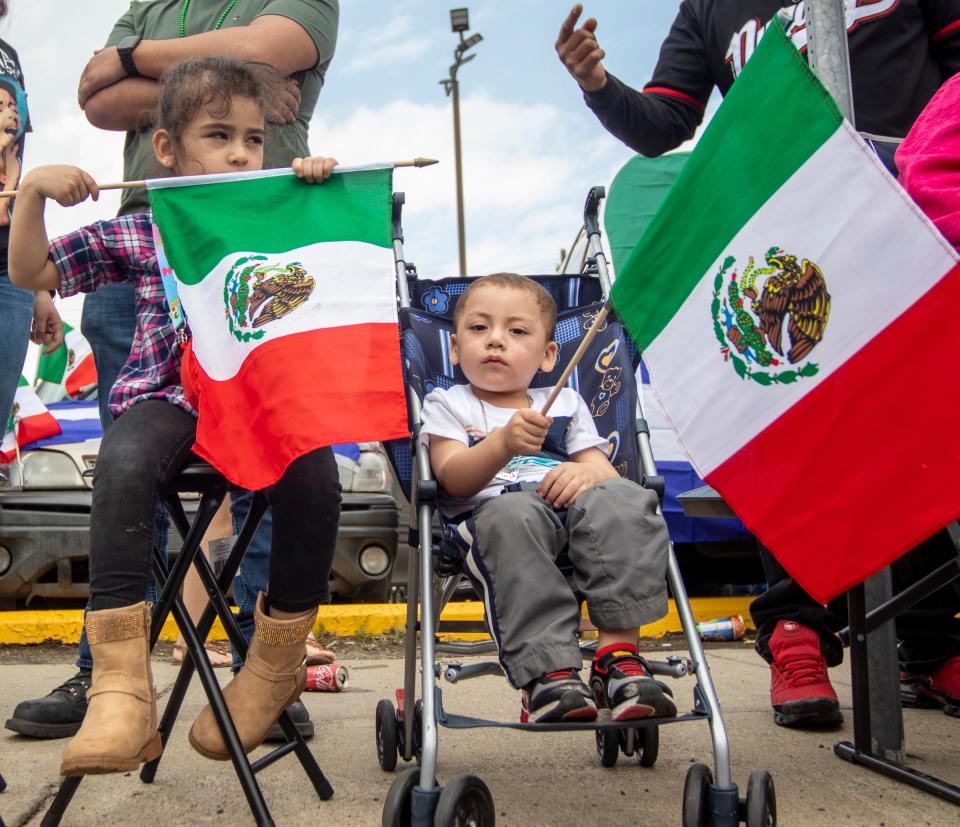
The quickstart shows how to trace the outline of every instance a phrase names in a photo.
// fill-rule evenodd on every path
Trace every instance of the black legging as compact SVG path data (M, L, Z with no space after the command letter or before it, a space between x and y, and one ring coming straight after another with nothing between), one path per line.
M196 433L196 418L166 401L151 399L137 403L121 415L104 436L96 467L90 527L90 608L96 610L124 607L142 601L151 572L154 512L160 489L174 477L189 457ZM265 492L273 513L269 590L271 607L288 612L303 612L328 599L329 576L335 548L341 502L338 469L331 449L321 447L292 462L281 479Z

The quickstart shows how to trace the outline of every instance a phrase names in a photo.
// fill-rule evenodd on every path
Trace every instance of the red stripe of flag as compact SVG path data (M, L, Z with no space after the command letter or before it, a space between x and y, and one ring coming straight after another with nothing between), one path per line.
M199 366L199 419L195 452L217 467L231 482L254 491L274 484L292 461L317 448L337 443L387 440L409 436L402 379L398 331L395 324L373 323L308 331L287 336L265 343L251 352L233 378L223 381L212 380Z
M960 303L960 264L911 307L793 407L706 477L790 574L811 596L824 603L878 571L960 515L960 430L956 423L960 406L960 382L954 365L960 349L960 328L953 316Z
M71 397L75 397L83 390L91 387L97 385L97 375L92 353L84 358L74 371L70 374L65 383L65 389Z

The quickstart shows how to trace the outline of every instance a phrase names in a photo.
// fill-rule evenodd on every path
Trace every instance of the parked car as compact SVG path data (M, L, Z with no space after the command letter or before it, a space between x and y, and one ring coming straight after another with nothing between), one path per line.
M50 445L23 452L19 462L0 464L0 609L29 605L41 597L45 602L86 599L89 589L88 540L92 479L83 473L94 468L101 440L96 438ZM387 460L379 443L338 446L337 459L343 493L341 520L330 585L334 600L383 602L388 598L398 543L398 512ZM171 530L169 550L174 555L179 549L179 536ZM195 510L197 500L183 497L187 511ZM49 406L56 415L61 406ZM92 403L61 403L71 405Z

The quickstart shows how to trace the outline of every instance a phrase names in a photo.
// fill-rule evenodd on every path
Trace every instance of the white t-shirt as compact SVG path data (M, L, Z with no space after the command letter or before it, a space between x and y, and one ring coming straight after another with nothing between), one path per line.
M499 495L505 485L516 482L540 482L553 467L569 459L570 455L594 447L606 452L607 441L599 436L593 419L583 399L571 388L563 388L548 413L554 420L540 453L530 456L516 456L475 496L468 498L451 497L441 490L440 501L443 512L448 515L455 515L471 510L484 499ZM421 441L428 446L431 435L454 439L472 447L490 433L505 426L516 412L514 408L500 408L477 398L469 385L457 385L447 389L437 388L425 397L422 409ZM541 409L552 388L532 388L528 390L534 410Z

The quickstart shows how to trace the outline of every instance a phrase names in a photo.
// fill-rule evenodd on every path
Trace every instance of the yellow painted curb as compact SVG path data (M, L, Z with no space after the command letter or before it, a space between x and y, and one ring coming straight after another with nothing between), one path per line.
M0 645L38 644L50 641L69 644L78 642L82 630L83 610L45 610L41 611L0 611ZM405 604L350 604L321 606L317 622L318 636L346 636L402 633L405 627ZM711 597L691 599L691 605L695 620L699 622L741 614L748 630L754 629L748 610L751 597ZM482 604L474 601L448 604L441 616L444 621L482 621ZM643 637L657 637L681 631L679 617L672 599L666 618L640 629ZM161 633L161 640L174 641L177 635L177 628L173 619L168 619ZM226 634L218 619L210 635L210 639L225 640ZM442 636L448 639L474 639L483 635L467 633L450 633Z

